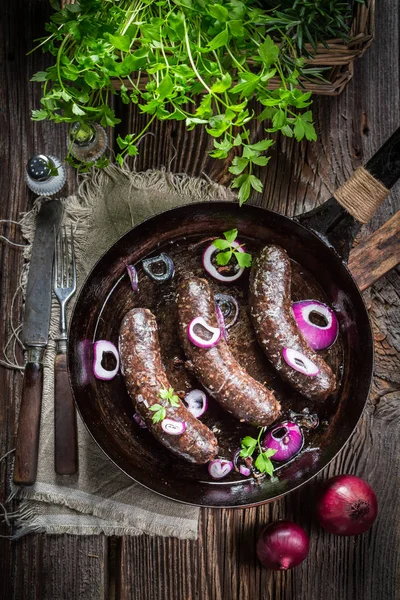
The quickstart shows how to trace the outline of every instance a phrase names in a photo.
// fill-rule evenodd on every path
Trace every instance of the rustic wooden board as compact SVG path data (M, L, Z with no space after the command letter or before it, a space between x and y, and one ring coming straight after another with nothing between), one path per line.
M365 293L373 323L376 351L375 379L368 407L353 438L324 475L350 471L368 479L377 491L380 508L379 520L369 534L356 539L335 538L319 530L311 510L315 481L275 504L243 511L202 511L199 542L192 542L143 536L113 541L100 536L88 537L31 535L15 543L0 538L0 598L10 600L118 599L125 600L268 600L393 600L399 598L400 567L397 549L400 537L398 449L400 445L399 419L400 359L400 272L394 271ZM381 2L376 17L376 42L355 66L355 77L339 98L319 98L315 103L315 117L320 140L315 144L297 144L291 140L279 138L268 170L264 172L265 192L254 197L256 203L289 215L300 214L326 199L360 164L364 163L400 123L399 63L399 8L397 0ZM49 11L47 0L10 0L2 4L0 47L0 144L2 200L0 206L0 218L16 218L32 201L23 181L23 165L35 151L49 151L62 156L65 148L65 130L46 123L31 123L28 110L39 107L39 86L28 82L28 75L46 66L40 53L25 57L34 39L41 36ZM182 123L156 124L142 144L135 166L138 170L164 166L176 172L204 173L222 183L228 183L225 165L207 157L208 140L196 130L186 135ZM311 553L306 563L288 574L273 574L258 566L254 551L255 539L264 523L283 517L295 519L311 533ZM15 423L21 387L21 375L0 370L0 457L14 446ZM0 272L8 277L1 277L0 315L9 315L12 295L17 286L19 251L0 244ZM362 233L361 238L374 231L400 207L400 192L398 187ZM118 107L124 121L136 131L146 120L129 107ZM12 461L8 459L0 463L0 480L9 481ZM1 321L0 346L9 335ZM14 227L2 230L12 237L17 235ZM9 491L7 485L0 495L1 503ZM70 174L70 190L74 188L74 176ZM10 530L2 526L0 533L6 535ZM16 317L22 308L17 304Z

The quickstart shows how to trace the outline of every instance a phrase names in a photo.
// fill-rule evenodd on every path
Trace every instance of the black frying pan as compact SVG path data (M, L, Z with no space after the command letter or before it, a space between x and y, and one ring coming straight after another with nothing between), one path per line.
M214 507L250 506L272 500L305 483L327 465L347 442L358 422L368 397L373 368L373 343L368 315L361 295L346 265L350 247L360 226L333 197L321 207L295 220L258 207L217 201L180 207L153 217L128 232L98 261L83 286L76 303L69 332L69 369L72 388L81 416L94 439L112 461L129 476L152 490L170 498L191 504ZM307 430L304 450L292 462L278 469L276 480L262 479L257 482L234 473L218 483L210 479L205 466L190 465L175 457L154 440L148 431L140 429L132 418L134 409L120 374L110 382L97 381L90 370L93 356L92 341L106 338L117 344L119 327L124 314L134 306L146 306L157 316L163 359L170 382L178 392L200 386L180 361L184 358L176 333L176 316L174 298L174 281L159 286L146 277L141 266L142 259L165 251L173 258L177 272L182 276L189 272L204 276L201 260L203 240L236 226L247 249L254 253L266 244L278 244L288 251L293 267L293 300L313 298L327 302L336 308L340 325L340 334L337 343L323 355L336 373L340 382L337 392L323 404L313 406L284 383L268 364L254 337L249 319L247 301L248 278L242 277L236 286L223 287L223 291L234 294L241 306L241 319L232 331L230 341L232 351L250 374L275 389L286 417L291 409L299 413L304 410L318 414L320 426L313 430ZM216 428L222 457L231 458L244 435L255 434L254 429L237 421L212 401L203 421ZM400 129L366 165L367 170L389 189L400 176ZM136 264L139 272L140 292L132 294L125 267L129 263ZM213 283L214 290L221 291L220 284Z

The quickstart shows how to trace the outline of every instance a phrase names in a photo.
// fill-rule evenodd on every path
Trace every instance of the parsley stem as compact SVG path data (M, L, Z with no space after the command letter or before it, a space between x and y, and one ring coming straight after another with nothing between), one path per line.
M261 427L259 433L257 440L257 445L260 453L264 452L261 446L261 437L264 432L265 432L266 428L267 427Z

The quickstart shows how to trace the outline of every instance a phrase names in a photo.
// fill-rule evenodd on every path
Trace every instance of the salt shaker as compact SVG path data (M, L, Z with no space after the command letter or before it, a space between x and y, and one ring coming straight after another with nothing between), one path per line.
M36 194L42 196L49 196L55 194L64 186L66 179L66 174L65 169L58 158L50 155L48 156L40 154L32 157L28 162L26 170L26 182L29 188Z
M69 148L72 155L77 159L83 162L90 162L95 161L103 155L107 148L108 140L106 132L98 123L82 124L76 121L71 127L69 135Z

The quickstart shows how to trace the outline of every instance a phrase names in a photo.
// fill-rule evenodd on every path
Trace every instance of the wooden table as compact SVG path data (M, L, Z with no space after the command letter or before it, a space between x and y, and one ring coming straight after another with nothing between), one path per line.
M153 537L121 538L30 535L14 543L0 539L0 598L10 600L112 599L127 600L394 600L400 598L400 488L399 459L400 437L400 272L392 271L365 293L374 331L376 356L374 385L363 418L347 446L319 479L338 473L351 472L368 479L377 492L380 510L378 520L370 532L358 538L339 538L324 533L317 525L311 509L315 481L275 503L249 510L202 510L198 542ZM361 164L365 162L400 123L399 23L400 13L398 0L378 0L376 42L355 65L355 77L339 98L317 98L313 106L319 142L298 144L280 137L274 155L264 175L265 191L254 202L289 215L298 214L324 200ZM2 4L0 136L2 189L0 218L15 218L33 202L24 182L23 169L29 156L42 151L64 156L66 129L47 123L35 123L30 120L30 109L39 107L40 85L28 82L31 74L48 66L40 52L25 57L35 38L42 36L49 11L47 0L5 0ZM225 164L207 158L208 139L196 131L186 134L182 125L169 122L155 125L141 146L136 168L141 169L166 165L176 172L203 173L222 183L229 183ZM311 549L307 562L290 573L274 573L259 567L255 555L255 541L262 525L279 518L292 518L310 531ZM0 406L0 457L14 447L21 383L20 374L1 369ZM9 314L12 296L17 286L20 250L0 244L2 317ZM399 184L362 234L374 231L400 207L400 188ZM117 106L125 127L137 131L140 118L135 111ZM9 482L11 461L7 459L0 464L1 481ZM19 239L16 227L2 226L8 237ZM2 318L1 347L8 335ZM68 191L75 189L75 177L70 172ZM2 503L9 492L7 484L0 496ZM21 306L16 307L15 316L20 318ZM10 530L4 526L0 533L7 535Z

